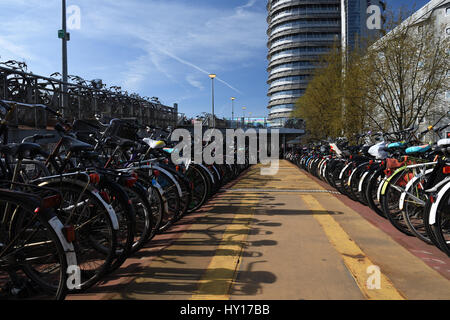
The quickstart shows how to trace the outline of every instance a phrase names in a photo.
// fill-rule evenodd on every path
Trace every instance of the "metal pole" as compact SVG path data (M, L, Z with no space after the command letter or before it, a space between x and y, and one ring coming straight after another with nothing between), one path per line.
M234 128L234 102L235 98L233 97L231 98L232 102L232 118L231 120L232 128Z
M215 128L215 118L214 101L214 78L212 78L212 127Z
M67 87L66 83L68 82L68 74L67 51L67 32L66 9L66 0L62 0L62 28L64 35L62 38L62 76L63 84L62 89L63 93L62 98L63 101L62 106L62 113L64 117L65 115L65 111L68 106Z
M232 101L232 125L234 122L234 98ZM233 126L234 128L234 125Z

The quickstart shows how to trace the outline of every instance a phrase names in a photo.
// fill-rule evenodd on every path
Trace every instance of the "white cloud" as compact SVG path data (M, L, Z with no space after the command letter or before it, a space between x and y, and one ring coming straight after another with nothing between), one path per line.
M186 81L192 86L201 90L204 90L204 87L201 81L200 82L196 76L192 74L188 74L186 77Z
M175 101L192 98L209 85L210 79L204 75L212 72L218 75L217 82L238 93L245 92L229 75L238 73L243 67L265 62L266 42L266 23L265 0L250 0L234 8L227 5L216 6L206 1L204 6L194 5L190 1L142 0L115 1L111 0L68 0L68 5L77 4L81 9L82 29L71 31L72 39L69 45L69 72L86 78L92 76L104 79L105 83L122 86L124 90L141 92L167 89L166 100ZM56 31L61 28L60 1L24 0L0 0L0 51L1 61L5 57L29 60L29 69L37 74L48 75L60 69L61 44Z
M206 74L210 72L218 73L229 70L238 69L241 64L249 64L257 51L265 47L266 38L265 31L265 13L249 11L256 1L252 0L246 4L231 10L220 10L215 8L195 7L182 3L156 1L143 3L135 1L115 2L105 7L105 1L97 1L98 11L85 13L82 32L85 36L97 38L107 34L112 41L116 42L123 38L133 42L133 46L147 51L150 59L157 69L169 78L186 78L193 70ZM181 70L178 64L165 61L169 57L193 69ZM219 76L218 80L233 90L241 92ZM163 53L166 57L154 56ZM164 64L164 69L160 68Z
M35 57L28 49L23 46L14 44L17 42L9 40L6 37L0 36L0 48L2 48L2 61L11 59L18 60L29 60L35 58Z
M256 0L249 0L245 5L237 7L236 10L238 13L242 14L246 8L249 8L253 6L256 2Z

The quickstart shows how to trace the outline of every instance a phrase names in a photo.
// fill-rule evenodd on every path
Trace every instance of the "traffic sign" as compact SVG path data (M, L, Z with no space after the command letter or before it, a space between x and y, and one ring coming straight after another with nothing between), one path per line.
M60 39L64 39L64 30L58 30L58 38ZM66 35L66 40L69 41L70 41L70 33L65 33Z

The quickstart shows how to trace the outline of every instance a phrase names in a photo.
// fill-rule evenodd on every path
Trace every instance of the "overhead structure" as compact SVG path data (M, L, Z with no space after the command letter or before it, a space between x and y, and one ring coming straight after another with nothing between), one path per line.
M76 76L69 76L69 82L65 83L67 88L67 108L63 103L63 82L55 77L60 76L58 72L49 77L40 76L27 72L25 64L13 61L0 63L0 99L21 102L31 104L43 104L63 112L65 118L70 120L79 119L94 119L97 113L105 118L127 118L141 124L160 127L176 126L178 115L177 104L172 107L166 106L154 98L145 98L138 95L122 91L120 87L115 86L108 88L99 80L88 81ZM14 125L22 125L40 128L44 128L52 122L51 116L40 110L33 112L19 108L10 123Z

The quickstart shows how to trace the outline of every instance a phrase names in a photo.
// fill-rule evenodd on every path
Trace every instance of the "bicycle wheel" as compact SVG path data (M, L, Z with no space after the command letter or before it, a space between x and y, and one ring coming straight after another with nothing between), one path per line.
M43 215L30 212L20 206L15 206L13 209L14 214L11 222L10 233L10 238L14 239L13 246L13 250L7 254L8 260L14 261L13 266L21 269L32 282L38 286L39 290L35 291L35 295L28 297L32 299L48 299L63 300L67 293L67 274L68 266L66 254L57 234L51 225Z
M369 177L366 189L366 197L369 207L378 215L383 218L387 218L382 209L380 201L378 199L378 191L380 183L383 181L385 175L384 168L379 168Z
M119 229L117 233L117 241L116 254L107 272L111 272L119 268L131 254L131 250L134 242L136 219L136 213L128 196L124 189L118 184L112 181L102 178L103 182L100 182L99 188L100 192L107 193L109 197L109 203L113 208L116 214L119 224Z
M162 221L162 218L164 214L164 205L162 196L160 192L156 187L150 186L148 190L149 198L152 211L152 217L153 225L152 232L150 238L151 239L157 234L160 229Z
M445 192L440 201L436 213L436 220L435 224L431 226L432 230L435 235L437 242L439 245L438 247L450 257L450 189Z
M189 181L183 174L172 167L166 166L162 166L165 170L169 171L176 180L181 190L180 205L179 211L175 218L175 222L181 219L187 212L192 195L191 196L191 191L189 183Z
M192 196L191 190L189 182L186 178L185 176L175 175L176 178L180 186L182 192L182 196L180 199L180 212L178 216L176 217L176 221L180 220L188 211Z
M427 179L431 173L416 179L412 184L407 190L404 201L403 218L412 234L428 244L432 244L432 240L428 236L425 226L424 219L424 211L426 203L428 199L428 195L424 192L424 185Z
M415 236L409 229L403 217L402 211L399 207L399 201L402 194L405 186L411 177L409 170L404 170L397 174L388 182L384 195L381 196L381 202L383 210L386 216L394 227L398 230L405 234L411 236Z
M138 183L144 187L147 193L147 199L149 203L151 208L152 220L152 228L149 240L153 238L158 231L161 225L164 212L164 206L162 197L161 193L163 192L153 185L153 181L152 177L148 175L148 173L144 170L137 170L138 176Z
M350 180L350 183L349 190L353 197L355 199L359 202L363 204L365 204L362 198L361 193L359 190L360 181L363 176L367 171L367 168L365 164L358 166L354 171Z
M351 192L351 189L349 185L348 184L349 180L354 169L355 169L353 165L350 165L344 172L342 176L341 185L341 189L340 191L352 200L354 201L358 201L357 200Z
M342 187L342 177L340 177L340 175L345 166L345 163L341 161L339 161L339 162L335 164L332 174L332 179L334 183L334 187L341 193L343 194Z
M191 201L189 205L188 212L193 212L199 209L206 201L207 197L209 193L207 179L204 175L201 170L198 169L195 165L191 165L186 172L186 176L189 180L191 185L192 193L192 197Z
M148 199L148 195L145 188L138 183L137 183L130 187L123 187L132 203L135 213L136 213L135 226L134 242L132 246L131 253L134 253L140 250L149 240L152 234L153 224L153 219L152 208Z
M62 196L62 201L61 210L58 211L58 217L64 225L73 225L75 230L75 236L76 240L73 243L78 263L81 273L81 280L80 291L84 291L99 281L108 271L113 260L116 255L118 226L114 224L113 218L115 218L117 223L117 218L111 216L106 206L106 203L102 201L99 194L95 194L90 188L85 189L76 183L72 183L66 180L44 183L43 186L50 187L59 190Z
M175 221L176 217L179 213L180 207L180 198L176 183L165 173L159 170L159 175L154 178L161 187L163 191L162 196L164 210L159 232L162 232L168 229Z

